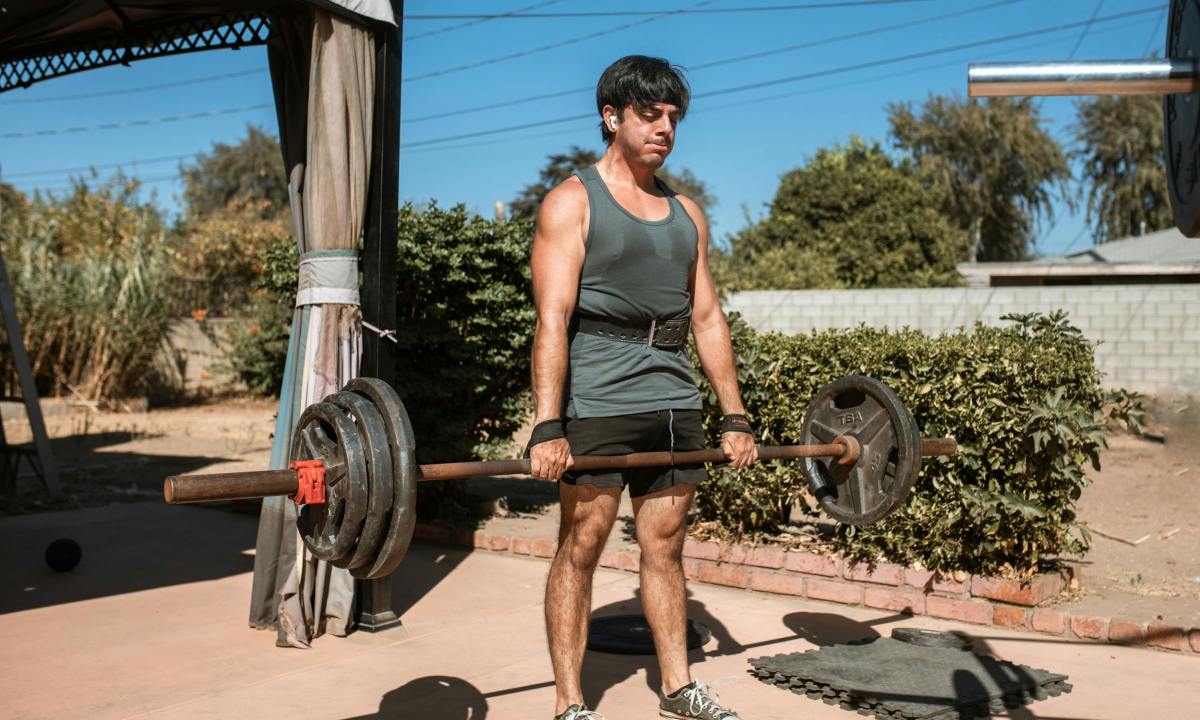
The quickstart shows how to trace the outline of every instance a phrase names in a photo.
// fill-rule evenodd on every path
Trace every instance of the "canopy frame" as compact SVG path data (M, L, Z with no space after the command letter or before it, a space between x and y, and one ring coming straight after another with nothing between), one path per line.
M190 2L164 3L156 8L165 12L160 16L133 21L114 0L104 0L103 4L121 20L121 29L94 28L72 34L68 29L34 40L14 40L0 30L0 93L28 87L39 82L102 67L129 64L136 61L209 50L235 49L267 44L272 27L267 13L315 7L348 19L375 33L376 40L376 76L371 161L363 231L361 310L363 320L381 329L396 329L396 242L399 202L399 158L403 0L390 0L391 18L386 17L387 3L373 15L356 12L336 0L263 0L220 7L218 1L198 9ZM356 583L357 628L372 633L399 625L401 621L392 608L391 577ZM373 333L365 332L359 373L392 381L395 373L395 344Z

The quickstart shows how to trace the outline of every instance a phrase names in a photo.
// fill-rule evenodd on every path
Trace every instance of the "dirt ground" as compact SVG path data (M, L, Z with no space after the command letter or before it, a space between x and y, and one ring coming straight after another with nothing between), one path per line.
M1196 439L1190 405L1182 412L1175 406L1160 426L1165 441L1122 435L1112 436L1099 472L1088 471L1093 483L1085 489L1078 505L1078 519L1091 530L1093 549L1075 562L1083 581L1080 590L1060 601L1073 609L1143 620L1157 619L1192 626L1200 626L1200 443ZM160 499L162 478L184 472L218 472L265 467L269 459L275 409L274 401L227 400L196 406L121 413L69 408L45 418L65 491L61 499L48 500L26 468L17 497L0 498L0 516ZM500 516L490 522L509 532L532 535L550 534L557 521L554 486L510 478L471 482L472 492L499 502ZM29 441L28 424L21 418L3 422L9 443ZM631 516L627 500L611 545L630 541ZM255 513L254 503L226 504L226 508Z

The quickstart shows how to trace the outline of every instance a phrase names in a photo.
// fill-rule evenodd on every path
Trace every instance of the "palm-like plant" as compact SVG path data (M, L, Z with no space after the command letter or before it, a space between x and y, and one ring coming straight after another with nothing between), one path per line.
M1162 101L1152 96L1112 96L1083 100L1077 104L1077 121L1073 127L1077 146L1072 152L1073 157L1082 161L1086 186L1088 219L1098 243L1170 227L1173 220L1169 202L1162 131Z

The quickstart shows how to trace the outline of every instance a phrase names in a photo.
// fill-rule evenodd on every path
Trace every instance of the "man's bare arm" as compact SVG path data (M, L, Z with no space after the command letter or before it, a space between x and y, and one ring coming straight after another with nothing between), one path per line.
M691 281L692 309L692 331L703 372L714 389L723 414L745 414L745 409L741 398L729 330L719 303L719 298L707 263L708 243L708 228L703 213L697 204L688 197L677 196L698 229L697 260L693 267ZM744 433L728 432L723 434L722 446L734 467L743 467L757 458L752 436Z
M537 317L532 354L532 382L535 401L535 424L561 417L563 404L563 389L568 367L567 330L576 304L579 280L585 253L583 231L587 210L586 191L577 179L572 178L550 192L543 202L538 218L531 256L532 281ZM534 477L556 480L570 464L569 448L563 440L546 442L535 446L531 453Z

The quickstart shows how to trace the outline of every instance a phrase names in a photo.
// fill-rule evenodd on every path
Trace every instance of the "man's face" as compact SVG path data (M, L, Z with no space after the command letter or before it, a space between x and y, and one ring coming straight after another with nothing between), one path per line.
M680 115L679 107L665 103L658 103L653 105L640 108L628 106L619 113L611 107L605 107L606 122L613 114L617 116L614 142L627 158L646 167L657 169L663 165L673 146L676 126Z

